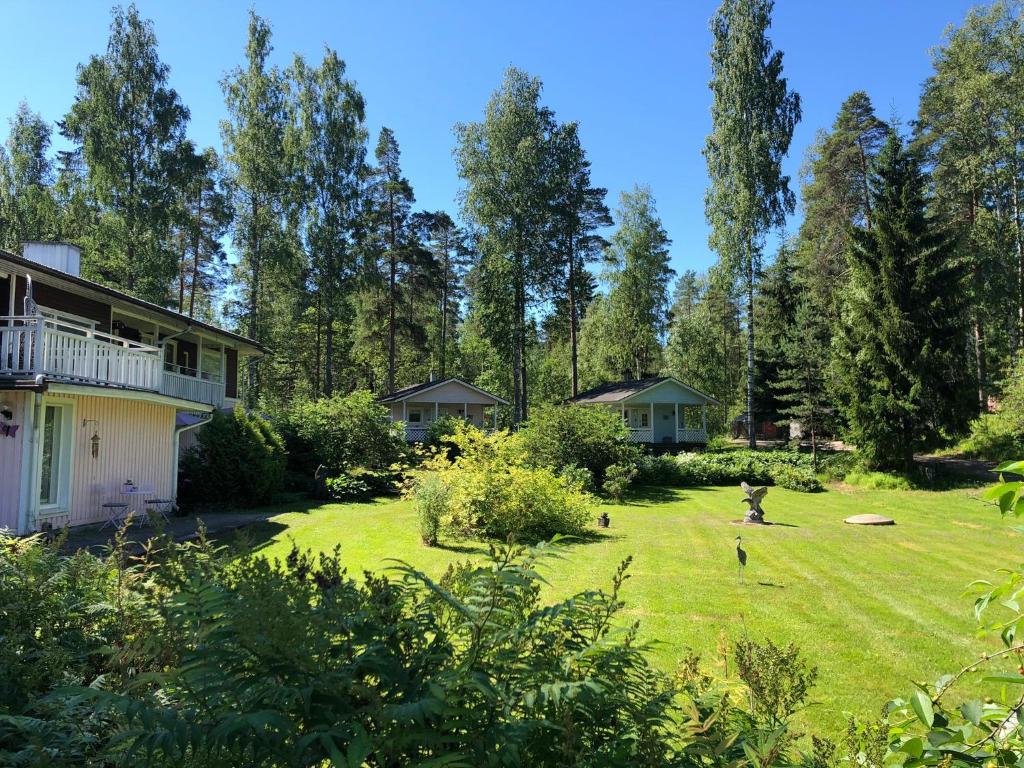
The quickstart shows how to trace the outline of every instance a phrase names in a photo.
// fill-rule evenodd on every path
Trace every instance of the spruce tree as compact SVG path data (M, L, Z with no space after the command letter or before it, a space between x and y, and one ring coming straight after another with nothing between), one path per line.
M966 335L964 308L966 266L956 258L954 241L946 229L927 215L926 180L919 159L905 147L900 137L892 132L878 157L869 183L873 228L855 228L848 257L851 270L836 366L852 440L867 467L910 471L915 452L935 443L943 431L961 428L970 403L970 384L964 357Z
M801 432L801 440L809 440L814 468L818 467L818 446L824 429L831 420L828 395L829 330L825 320L805 294L795 309L793 320L781 342L781 361L772 383L779 403L778 414L789 422L798 422Z

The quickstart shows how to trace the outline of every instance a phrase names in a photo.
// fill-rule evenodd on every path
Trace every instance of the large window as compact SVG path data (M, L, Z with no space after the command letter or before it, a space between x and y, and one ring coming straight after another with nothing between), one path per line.
M43 406L42 419L42 443L40 473L39 502L42 507L64 506L67 502L67 490L69 475L71 433L70 405L47 404Z

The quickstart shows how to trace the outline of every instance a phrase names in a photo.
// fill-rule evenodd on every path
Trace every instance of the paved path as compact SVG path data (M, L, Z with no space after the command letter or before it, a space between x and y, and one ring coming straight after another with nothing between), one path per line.
M166 530L177 541L185 541L196 537L200 518L205 524L209 534L223 534L255 523L264 521L285 511L280 508L269 508L255 512L220 512L197 516L179 517L172 517ZM64 546L64 551L73 552L82 549L97 551L110 544L115 533L110 526L101 529L100 524L71 528ZM126 538L132 548L136 550L154 534L154 529L147 525L134 525L130 527Z
M995 483L998 479L998 474L993 471L999 462L976 460L954 457L926 455L914 456L917 463L938 468L952 473ZM1012 474L1006 474L1007 479L1019 478Z

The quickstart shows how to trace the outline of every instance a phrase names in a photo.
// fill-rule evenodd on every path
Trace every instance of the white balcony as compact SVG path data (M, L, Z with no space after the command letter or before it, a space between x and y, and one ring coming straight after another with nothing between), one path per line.
M0 374L32 378L40 374L57 380L146 390L189 401L223 407L226 387L219 376L211 376L171 365L165 370L161 349L97 331L86 327L38 316L0 316Z
M211 376L178 366L167 366L163 372L159 390L161 394L181 399L208 404L220 409L224 406L225 386L219 376Z
M68 381L157 390L161 374L160 350L155 347L112 336L92 329L39 316L0 316L0 374L34 377L40 374Z

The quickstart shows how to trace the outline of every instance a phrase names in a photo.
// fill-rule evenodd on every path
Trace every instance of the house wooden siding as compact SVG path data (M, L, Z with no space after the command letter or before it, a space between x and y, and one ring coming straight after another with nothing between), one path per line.
M97 329L106 333L110 333L112 305L82 296L39 281L33 281L33 299L40 306L58 312L81 317L96 323ZM18 275L15 287L15 305L12 314L22 315L27 282L24 277Z
M641 392L624 399L622 403L628 407L646 405L656 403L677 402L681 405L701 405L706 403L708 399L670 379Z
M172 498L175 492L174 463L174 429L176 408L171 405L113 397L50 392L41 395L40 412L48 404L70 406L68 439L67 498L56 508L40 508L34 503L39 493L38 460L36 467L23 467L23 457L30 455L26 447L31 439L32 411L35 406L35 393L1 392L0 401L14 407L15 417L10 421L19 425L17 438L0 438L0 463L3 481L0 485L0 528L18 529L23 505L29 505L25 512L29 529L38 529L46 524L58 527L106 521L103 502L129 502L137 514L142 512L143 496L125 496L120 492L128 479L149 492L144 498ZM100 436L97 456L92 456L92 437Z
M8 422L0 418L0 424L18 425L14 438L0 434L0 529L16 530L18 526L18 516L21 492L22 457L24 453L25 430L27 422L26 415L27 404L31 403L32 397L28 392L0 392L0 403L11 409L13 416Z

